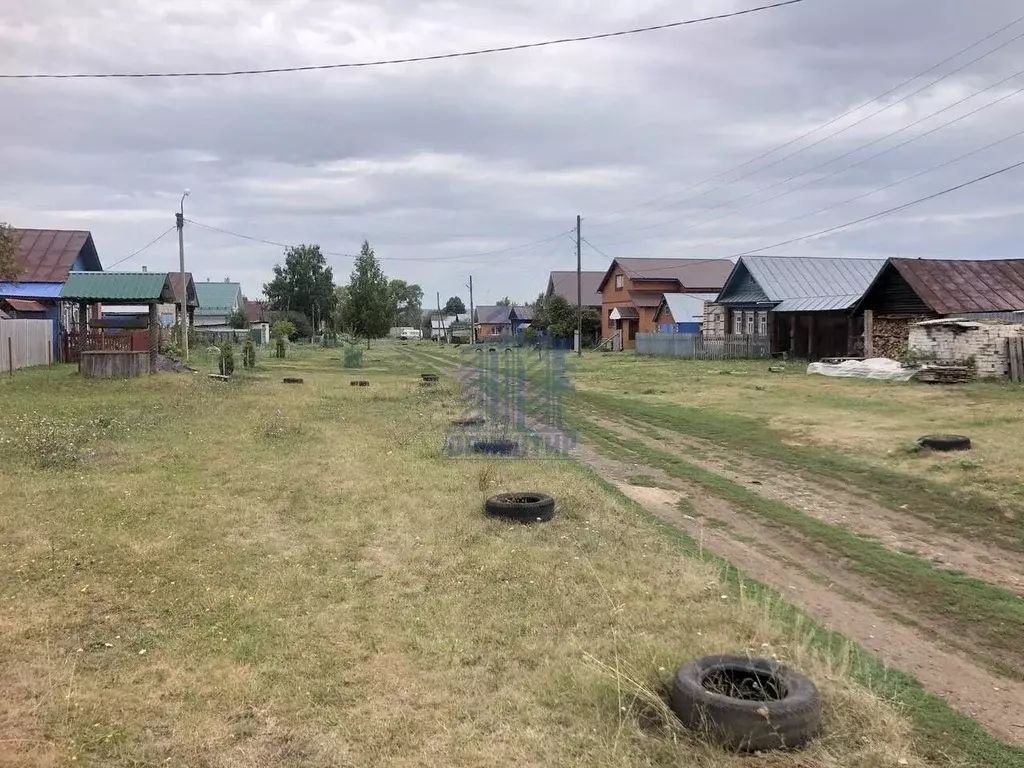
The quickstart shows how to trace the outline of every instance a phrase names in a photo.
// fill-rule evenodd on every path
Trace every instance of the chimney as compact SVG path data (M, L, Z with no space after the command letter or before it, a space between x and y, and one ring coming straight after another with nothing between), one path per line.
M147 266L143 265L141 268L142 273L147 273L148 271Z
M225 276L224 283L230 283L230 278Z

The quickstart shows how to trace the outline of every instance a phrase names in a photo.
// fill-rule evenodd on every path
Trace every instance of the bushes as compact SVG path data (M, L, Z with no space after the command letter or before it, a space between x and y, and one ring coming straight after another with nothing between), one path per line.
M256 357L255 345L251 336L246 341L243 350L243 367L250 370L255 368Z
M235 365L234 362L234 345L230 342L226 342L220 346L219 368L221 376L229 376L233 375Z
M349 345L345 347L344 356L344 368L363 368L364 351L362 347L358 345Z

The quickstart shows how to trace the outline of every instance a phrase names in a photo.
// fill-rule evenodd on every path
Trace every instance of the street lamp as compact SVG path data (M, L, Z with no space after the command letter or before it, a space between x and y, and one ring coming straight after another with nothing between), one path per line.
M184 225L184 199L190 195L190 189L185 189L181 197L179 211L176 215L176 224L178 232L180 277L180 295L179 312L182 352L185 362L189 359L187 301L187 287L185 265L183 231Z

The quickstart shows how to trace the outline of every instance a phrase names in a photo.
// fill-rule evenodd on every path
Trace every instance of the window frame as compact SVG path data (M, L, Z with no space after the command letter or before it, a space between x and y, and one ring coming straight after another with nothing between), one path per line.
M624 275L620 273L615 276L615 290L623 290L624 286Z

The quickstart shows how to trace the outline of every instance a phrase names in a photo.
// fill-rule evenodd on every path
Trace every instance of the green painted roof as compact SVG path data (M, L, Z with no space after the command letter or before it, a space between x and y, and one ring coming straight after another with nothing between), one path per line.
M104 302L134 302L143 303L169 301L173 300L173 293L166 273L138 272L70 272L61 292L61 298L65 299Z
M197 316L222 315L229 314L240 304L241 287L239 283L229 282L195 282L195 288L199 304L195 312Z

